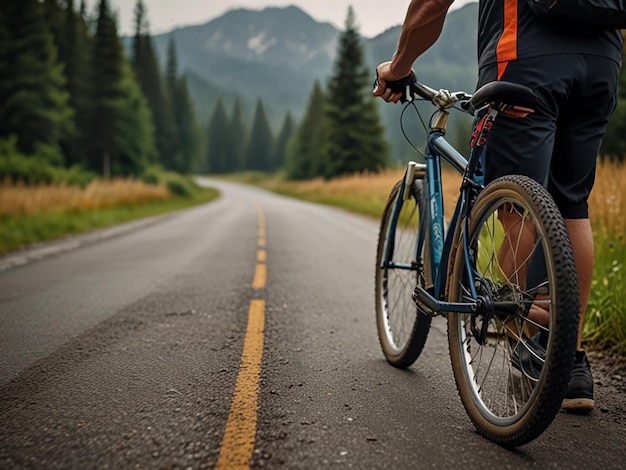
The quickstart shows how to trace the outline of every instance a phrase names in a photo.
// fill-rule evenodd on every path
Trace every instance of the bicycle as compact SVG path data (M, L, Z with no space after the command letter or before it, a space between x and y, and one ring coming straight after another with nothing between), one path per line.
M436 108L428 125L421 121L429 136L424 153L425 163L408 162L404 176L392 189L383 211L377 249L375 289L378 337L387 361L395 367L406 368L413 364L423 350L433 316L446 316L449 351L457 389L467 413L479 433L504 447L520 446L538 437L551 423L559 410L570 376L576 344L579 309L578 286L572 247L561 215L552 198L542 186L529 178L521 175L505 176L485 185L483 171L485 146L494 120L502 113L522 119L532 112L536 97L533 91L523 86L505 82L491 82L470 95L464 92L438 91L415 81L414 74L410 79L386 85L403 92L406 106L414 104L417 97L432 103ZM469 154L467 159L444 138L450 109L483 116L474 125ZM446 230L444 222L441 166L443 160L463 176L455 209Z

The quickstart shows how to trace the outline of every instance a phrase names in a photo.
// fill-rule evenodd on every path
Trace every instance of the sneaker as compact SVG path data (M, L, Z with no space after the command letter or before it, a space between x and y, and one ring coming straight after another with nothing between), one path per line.
M594 408L593 389L593 380L589 362L584 351L576 351L576 354L570 381L562 403L562 408L568 411L577 412L589 412Z

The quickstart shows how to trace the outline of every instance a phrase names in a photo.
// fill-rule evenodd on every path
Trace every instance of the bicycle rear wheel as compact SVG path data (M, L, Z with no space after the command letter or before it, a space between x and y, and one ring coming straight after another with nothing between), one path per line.
M458 391L469 416L480 433L503 446L513 447L527 443L538 436L549 426L559 409L569 380L576 345L579 308L579 294L573 252L565 226L558 209L545 189L529 178L515 175L501 178L488 185L481 193L472 208L467 230L461 230L453 257L448 285L449 299L457 301L481 299L483 307L474 315L448 313L448 331L451 360Z
M418 179L408 189L408 197L401 203L396 230L390 229L402 182L397 183L390 193L383 212L377 248L375 284L376 311L378 335L383 352L388 362L397 368L405 368L413 364L422 351L430 328L431 318L421 314L412 300L412 294L418 282L425 286L429 277L429 266L425 266L424 256L428 249L428 243L418 252L418 236L420 224L420 217L424 214L423 181Z

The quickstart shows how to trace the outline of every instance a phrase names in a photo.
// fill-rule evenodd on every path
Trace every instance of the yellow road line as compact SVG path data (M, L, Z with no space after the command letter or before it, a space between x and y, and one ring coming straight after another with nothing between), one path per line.
M260 299L253 299L250 305L248 323L238 377L216 469L249 469L254 448L256 429L259 387L259 380L264 341L265 301Z
M255 270L252 286L255 289L262 289L266 287L267 277L267 266L264 264L257 264Z
M229 469L249 469L254 449L256 430L260 374L264 341L265 307L265 299L253 299L250 303L247 326L239 371L216 469L220 470ZM265 289L267 281L267 252L263 249L257 249L257 261L252 285L254 289ZM265 237L265 217L260 205L256 203L259 227L258 234L258 247L264 247L266 242Z

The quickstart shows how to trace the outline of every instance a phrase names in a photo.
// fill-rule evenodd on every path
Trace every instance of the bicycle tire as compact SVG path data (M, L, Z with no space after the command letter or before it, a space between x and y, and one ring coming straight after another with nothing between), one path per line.
M401 185L401 181L394 186L386 202L382 217L377 248L375 284L376 312L378 336L384 355L389 363L398 368L407 368L415 362L423 350L431 324L431 317L421 314L410 296L419 281L424 285L430 280L429 265L425 260L429 245L425 244L420 257L416 256L419 218L424 213L423 180L418 179L408 188L409 196L402 204L398 226L393 235L394 253L392 260L384 259L389 233L389 226ZM397 269L387 266L389 261L411 266L412 269Z
M451 362L459 395L471 420L480 434L505 447L516 447L527 443L539 436L551 423L559 410L570 377L576 344L579 312L579 292L573 252L564 222L552 198L542 186L527 177L512 174L490 183L480 194L471 210L467 233L468 257L463 247L464 229L460 230L451 261L447 288L450 300L463 301L477 294L493 304L479 315L448 314L448 334ZM475 286L475 293L470 296L469 278Z

